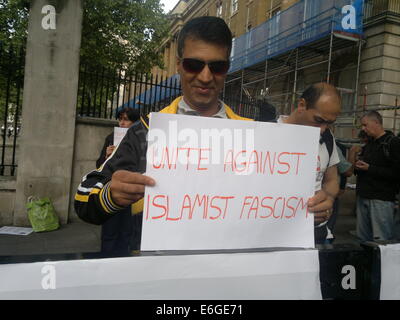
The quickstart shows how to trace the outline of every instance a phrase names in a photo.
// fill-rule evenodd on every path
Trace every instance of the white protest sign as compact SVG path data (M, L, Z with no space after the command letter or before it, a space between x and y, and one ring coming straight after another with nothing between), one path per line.
M148 134L147 166L146 174L156 180L156 186L146 188L144 200L143 222L141 250L237 249L242 248L273 247L314 247L313 216L307 212L307 200L314 195L319 134L319 128L284 124L268 123L153 113L150 119L150 130Z
M383 300L400 300L400 244L390 244L386 245L380 245L381 265L381 276L380 299Z
M114 127L114 138L113 143L114 141L114 146L117 146L121 142L129 128Z
M0 264L0 300L21 299L50 300L71 299L75 300L112 299L170 300L175 299L207 300L288 299L322 299L319 277L319 267L318 250L294 250L292 251L216 254L153 256L141 256L124 258L63 261L11 264Z

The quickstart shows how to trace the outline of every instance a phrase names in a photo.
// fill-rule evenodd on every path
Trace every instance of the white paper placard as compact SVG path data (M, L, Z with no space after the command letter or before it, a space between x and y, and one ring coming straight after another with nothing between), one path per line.
M33 229L31 228L23 227L5 226L0 228L0 234L13 235L23 235L23 236L31 234L33 231Z
M118 146L120 142L121 142L129 128L114 127L114 141L113 139L114 146Z
M380 245L381 265L381 277L380 300L400 300L400 244L390 244L386 245Z
M232 249L266 247L314 247L313 216L307 212L307 201L314 194L319 134L319 128L282 124L218 119L212 118L152 113L150 120L150 130L148 136L147 166L146 174L156 180L156 186L147 188L144 199L143 224L141 250L153 250Z
M11 299L50 299L54 300L65 299L81 300L94 299L193 300L276 299L321 299L318 250L297 250L294 251L218 254L209 254L166 256L142 256L125 258L11 264L0 265L0 300Z

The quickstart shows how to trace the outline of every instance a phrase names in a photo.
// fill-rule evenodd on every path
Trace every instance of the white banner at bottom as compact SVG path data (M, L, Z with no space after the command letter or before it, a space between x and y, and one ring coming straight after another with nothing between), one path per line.
M90 299L193 300L243 300L254 299L258 300L271 299L322 299L319 277L319 267L318 250L298 250L292 251L237 253L150 256L142 256L122 258L13 264L0 265L0 299L77 299L81 300Z
M400 300L400 244L391 244L387 245L380 245L381 263L381 276L380 299L383 300Z

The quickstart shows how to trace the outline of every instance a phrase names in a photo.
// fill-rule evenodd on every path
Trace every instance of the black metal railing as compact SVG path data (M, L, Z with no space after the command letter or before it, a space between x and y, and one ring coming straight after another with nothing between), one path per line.
M128 74L123 70L109 70L98 68L90 68L86 66L81 66L80 71L77 108L78 108L77 115L84 117L91 117L109 119L115 118L117 109L126 106L137 108L141 114L146 114L160 110L171 103L174 99L182 94L179 76L175 75L171 77L167 77L156 74ZM239 115L247 117L254 118L255 110L255 102L245 96L241 97L237 94L237 90L221 94L221 98Z
M142 115L152 111L157 111L166 106L175 98L181 94L180 80L175 77L168 78L164 76L149 74L129 74L123 70L95 69L85 66L81 66L80 72L78 98L77 108L79 116L113 119L116 115L116 109L126 106L137 108Z
M230 94L226 94L222 98L225 103L237 114L241 116L249 118L254 119L258 112L259 111L257 111L260 105L261 101L259 101L254 98L250 98L246 96L244 96L241 98L236 96L231 92Z
M1 130L0 145L0 176L15 176L17 165L16 152L17 154L17 138L19 134L21 125L22 94L23 88L25 51L23 47L15 48L8 46L7 47L0 42L0 126Z

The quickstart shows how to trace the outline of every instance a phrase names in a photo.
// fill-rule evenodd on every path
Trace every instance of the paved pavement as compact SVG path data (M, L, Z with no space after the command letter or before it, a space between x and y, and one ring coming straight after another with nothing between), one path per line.
M101 228L99 226L88 224L84 222L75 222L60 226L58 230L47 232L36 233L34 232L27 236L11 235L0 235L0 256L19 255L52 254L77 253L90 252L98 252L100 249L100 232Z

